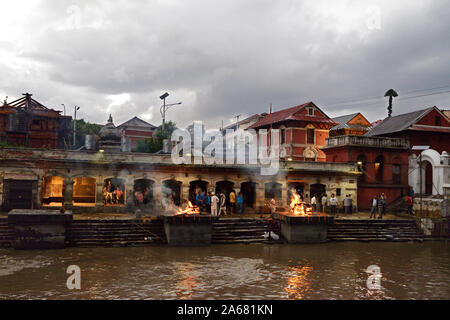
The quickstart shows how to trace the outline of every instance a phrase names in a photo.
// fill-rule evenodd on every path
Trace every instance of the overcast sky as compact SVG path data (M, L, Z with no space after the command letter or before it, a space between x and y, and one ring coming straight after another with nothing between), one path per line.
M272 102L274 111L312 100L331 117L359 111L371 121L384 118L387 114L384 93L389 88L396 89L400 96L394 102L394 115L435 105L450 110L450 92L432 95L437 92L450 91L450 6L448 1L333 1L203 0L107 1L16 0L0 2L0 100L9 95L8 101L20 97L23 92L33 93L33 98L52 108L63 111L62 102L67 106L67 113L73 116L73 105L82 106L76 116L91 122L105 123L111 112L116 126L136 115L158 126L161 122L159 96L166 91L170 93L167 103L182 101L182 105L174 107L167 112L167 118L184 127L195 120L204 120L208 129L220 127L222 119L227 126L236 114L244 116L268 111Z

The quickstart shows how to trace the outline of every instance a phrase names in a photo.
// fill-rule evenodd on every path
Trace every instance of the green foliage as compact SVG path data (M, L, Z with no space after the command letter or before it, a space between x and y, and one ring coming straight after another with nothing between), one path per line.
M84 121L84 119L79 119L81 120L76 120L76 141L75 148L79 148L85 144L85 136L90 134L93 135L98 135L99 131L100 131L101 127L100 125L87 122ZM74 120L72 120L72 129L74 124Z
M173 131L176 129L176 123L170 121L165 124L164 129L161 125L157 128L152 138L148 139L139 140L136 147L133 151L137 152L150 153L155 153L163 149L163 139L170 139Z

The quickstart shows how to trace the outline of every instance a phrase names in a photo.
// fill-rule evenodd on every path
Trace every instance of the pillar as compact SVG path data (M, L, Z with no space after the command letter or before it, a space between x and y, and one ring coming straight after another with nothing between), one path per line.
M63 204L65 208L69 208L73 206L73 186L74 182L72 178L66 178L64 181L64 185Z

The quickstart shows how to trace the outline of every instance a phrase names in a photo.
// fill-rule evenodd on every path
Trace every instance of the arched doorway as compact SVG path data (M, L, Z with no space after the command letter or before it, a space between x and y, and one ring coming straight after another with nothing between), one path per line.
M280 200L282 199L282 184L275 182L269 182L265 184L265 198L268 199L272 199L272 198Z
M362 173L361 174L358 178L359 182L365 182L366 178L367 167L366 169L367 160L366 156L364 154L360 154L359 156L358 154L356 161L357 159L358 171Z
M384 157L381 155L380 155L376 157L374 165L375 173L375 178L377 182L382 182L384 178Z
M199 192L207 194L208 182L201 180L194 180L196 181L191 181L189 184L189 201L190 201L195 204L196 196L198 193Z
M57 176L47 176L43 178L42 191L42 206L63 206L63 192L64 178Z
M428 161L424 160L426 161L423 161L423 165L425 174L425 180L424 178L425 184L425 194L427 194L431 195L433 192L433 169L432 164Z
M287 204L290 204L293 192L294 190L299 196L300 194L301 199L304 199L304 182L294 181L289 181L287 185L287 196L288 194L287 200Z
M170 202L173 201L173 202L176 206L180 206L181 204L181 186L182 182L174 179L169 179L171 180L167 180L163 181L162 188L162 195L166 201Z
M244 199L244 204L248 207L254 207L256 203L256 183L252 182L242 182L241 185L240 192L242 192L242 195Z
M104 181L103 196L103 200L105 205L123 205L125 202L125 194L126 196L125 188L125 184L123 179L118 178L114 177L114 178L105 179Z
M310 197L316 196L316 198L320 198L326 191L326 186L323 184L318 183L314 184L311 184L310 187Z
M73 198L72 196L74 206L95 206L96 198L96 179L89 177L78 177L74 179L73 192Z
M133 193L134 197L135 205L137 205L137 202L136 193L142 193L143 197L143 204L153 206L154 202L153 188L154 182L153 180L147 179L143 178L145 179L138 179L134 181L134 191Z
M220 181L216 183L216 193L219 197L220 193L224 193L226 199L227 207L229 204L229 195L233 189L234 187L234 183L230 181L225 181Z

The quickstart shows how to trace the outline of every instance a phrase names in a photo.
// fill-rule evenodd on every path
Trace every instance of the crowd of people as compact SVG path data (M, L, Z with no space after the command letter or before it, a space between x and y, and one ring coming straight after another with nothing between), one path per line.
M199 190L195 196L195 205L199 207L201 211L209 212L214 216L227 215L231 215L237 213L239 216L243 214L244 210L244 197L241 191L237 195L233 189L228 196L228 200L226 194L222 192L217 194L214 192L207 192Z
M114 205L115 204L123 204L123 200L124 192L120 187L121 186L115 186L111 183L110 179L107 184L104 186L103 191L103 201L105 205L108 204Z

